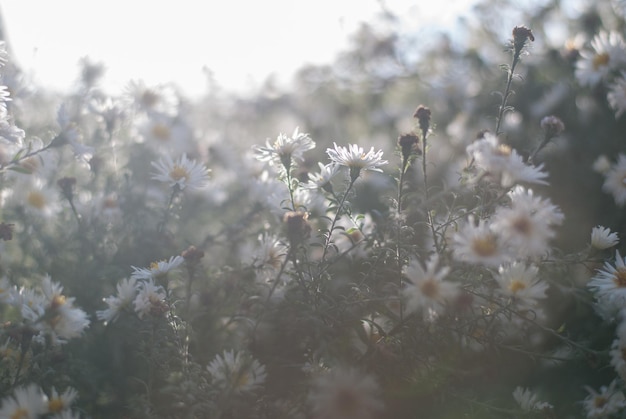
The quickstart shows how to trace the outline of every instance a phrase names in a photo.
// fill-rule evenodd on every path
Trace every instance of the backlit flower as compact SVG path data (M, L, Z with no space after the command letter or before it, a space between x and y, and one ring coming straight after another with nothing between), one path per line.
M530 411L537 410L541 411L549 409L552 409L553 406L546 402L539 401L537 396L534 392L529 389L523 388L518 386L513 393L513 397L520 406L522 410L526 411Z
M496 267L512 259L508 246L502 237L490 228L490 222L486 220L479 220L477 226L474 221L474 217L470 216L468 220L453 237L453 243L452 248L454 258L461 261L477 264L483 264L487 266Z
M152 262L148 268L140 268L132 266L133 271L130 277L139 280L153 279L157 279L168 274L168 273L177 268L184 262L184 258L181 256L174 256L167 260Z
M208 178L208 171L203 164L199 163L194 160L190 159L184 153L176 162L167 154L157 162L151 162L152 166L156 168L157 172L151 178L163 182L168 183L170 187L175 187L184 190L185 188L194 189L199 189L206 185Z
M302 162L304 152L315 148L315 143L307 133L300 133L297 127L291 137L282 133L278 135L277 139L272 143L268 139L265 146L254 146L257 155L257 159L261 161L266 161L273 165L282 166L288 171L291 167L293 161Z
M617 383L615 380L608 387L602 386L599 392L589 387L585 387L589 393L588 397L583 402L584 408L587 414L587 418L594 419L604 418L623 409L626 405L626 400L623 393L615 388Z
M42 415L47 413L47 397L36 384L27 385L29 386L17 388L12 395L2 399L0 410L0 418L15 419L37 419Z
M373 147L366 153L363 148L355 144L349 144L348 148L340 146L333 142L335 148L328 148L326 151L332 162L350 169L350 176L352 180L356 179L363 170L382 172L379 166L389 163L382 159L383 154L383 150L374 151Z
M231 351L224 351L222 355L217 355L209 364L207 368L215 384L223 390L229 390L239 394L253 391L260 387L264 382L266 377L265 367L245 352L229 350Z
M614 246L619 243L619 238L617 232L611 232L611 230L602 226L597 226L592 229L591 238L591 245L596 248L601 250L610 248Z
M615 261L614 265L609 262L604 262L604 269L598 270L596 274L587 285L588 288L595 293L598 298L601 298L607 296L613 299L618 298L625 300L626 298L626 258L622 258L619 251L616 251Z
M169 307L166 301L166 294L163 287L154 284L153 280L151 279L140 283L138 293L133 302L135 311L141 320L142 319L148 316L161 317L168 311Z
M519 262L515 262L511 264L500 268L495 278L499 286L498 292L499 294L512 299L514 303L524 307L533 307L537 305L537 300L546 298L546 291L549 286L538 277L538 268L532 264L528 266L524 263Z
M117 285L117 295L113 295L102 300L108 305L108 309L96 311L96 314L99 320L102 320L106 323L114 321L119 315L121 311L131 306L136 295L137 289L136 279L132 277L120 281Z

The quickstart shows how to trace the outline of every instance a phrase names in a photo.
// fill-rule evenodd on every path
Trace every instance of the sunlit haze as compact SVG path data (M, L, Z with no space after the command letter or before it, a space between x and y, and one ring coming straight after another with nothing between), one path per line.
M35 82L45 87L62 90L70 88L78 76L78 63L81 57L106 64L103 86L112 93L119 91L130 79L142 79L150 84L173 82L189 94L201 93L206 87L206 69L210 70L216 82L227 90L242 92L260 86L268 75L274 74L280 82L286 82L294 71L303 65L330 63L337 52L349 46L349 35L354 32L361 22L370 21L382 10L381 5L402 17L403 24L417 27L432 25L451 26L458 15L469 8L470 0L448 0L441 2L398 0L379 1L375 0L344 1L320 0L313 2L286 0L233 0L217 2L202 2L187 0L164 2L57 0L8 0L0 2L5 33L13 60L32 76Z

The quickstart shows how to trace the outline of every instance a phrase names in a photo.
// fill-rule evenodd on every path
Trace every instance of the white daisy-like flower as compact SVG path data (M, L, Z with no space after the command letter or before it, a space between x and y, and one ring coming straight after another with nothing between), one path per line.
M589 393L588 397L583 402L584 408L589 419L594 419L605 418L612 414L616 413L626 406L626 399L623 393L615 388L617 384L615 380L608 386L602 386L599 392L587 386L585 387Z
M0 418L38 419L47 412L48 407L47 398L39 386L35 384L31 384L25 387L21 387L16 389L11 396L6 397L1 401L0 414Z
M312 385L308 397L308 401L310 406L313 419L372 419L377 417L384 408L384 404L381 398L380 389L375 377L352 368L337 368L327 372L323 373L313 379Z
M457 284L444 280L450 271L450 267L445 267L437 270L438 260L438 254L433 254L427 262L425 268L419 261L413 260L403 269L403 273L410 281L403 290L403 294L406 299L408 312L415 312L421 310L425 316L430 317L436 316L440 314L445 310L447 302L455 298L458 294L458 289Z
M71 406L78 397L78 392L74 388L68 387L63 393L59 394L57 390L53 388L50 396L48 399L48 413L55 414L59 414L71 408Z
M613 367L619 376L624 380L626 379L626 340L619 338L615 339L611 347L610 354L611 360L610 362Z
M10 191L6 191L7 203L13 203L22 207L26 213L30 215L47 219L54 217L61 211L61 194L56 190L48 186L44 180L39 178L30 176L19 178L18 181Z
M541 171L544 165L534 166L526 164L516 150L504 144L500 144L496 136L490 133L486 133L483 138L475 141L467 147L467 153L472 156L477 166L485 172L499 181L503 187L509 187L521 182L547 185L548 181L543 180L549 175L545 172Z
M269 273L277 272L283 264L288 251L288 247L274 235L266 234L262 234L258 239L253 248L247 247L242 250L243 257L249 259L251 264L256 268L260 269L262 272Z
M545 255L549 250L549 240L555 236L554 226L561 224L564 218L559 208L552 204L548 198L544 199L534 196L533 191L517 185L509 194L511 201L511 207L501 207L497 208L493 217L492 229L509 243L519 257L536 257Z
M333 191L332 183L331 182L332 180L338 172L340 166L334 163L332 163L325 165L318 161L318 163L321 172L317 173L309 173L309 182L303 186L310 189L320 189L329 192Z
M362 170L382 172L379 166L387 164L389 162L382 159L383 154L383 150L374 151L373 147L366 153L363 148L355 144L349 144L348 148L340 146L333 142L335 148L328 148L326 152L333 163L349 168L350 172L350 177L353 181L359 176Z
M607 100L611 107L615 112L616 119L618 118L626 112L626 72L622 71L621 76L612 83L609 87L609 91L607 94Z
M258 160L268 162L272 165L283 167L288 171L291 167L293 161L300 162L303 160L303 153L314 148L316 144L310 137L308 133L300 133L297 126L291 137L281 133L272 144L268 138L265 146L255 146L254 148Z
M618 298L623 300L626 299L626 258L622 258L618 250L616 252L615 261L615 265L605 261L603 270L598 270L596 275L590 280L587 286L598 298L600 298L607 296L613 299Z
M155 279L162 277L180 266L184 262L184 258L181 256L174 256L167 260L163 260L155 262L152 262L148 268L139 268L131 265L133 271L130 277L138 280Z
M591 240L591 245L595 248L603 250L614 246L619 243L619 238L617 233L612 231L608 228L599 225L593 228L592 227Z
M137 280L133 277L129 277L121 280L117 285L117 295L113 295L105 298L102 300L108 305L108 309L96 311L97 318L105 322L106 324L115 320L123 310L130 308L137 294Z
M266 374L265 367L245 352L229 350L231 351L224 351L222 355L217 355L209 364L207 368L215 384L223 390L229 390L238 394L252 392L259 388L264 382L266 378Z
M539 270L536 266L518 262L514 262L506 266L500 267L495 279L499 286L498 293L506 297L510 298L516 303L524 307L532 307L536 306L539 299L545 299L548 286L545 282L541 281L538 275Z
M129 105L137 111L149 113L157 112L172 115L176 115L179 104L179 99L176 93L172 87L164 85L152 86L148 86L141 80L132 80L127 85L125 91L125 98Z
M513 391L513 397L520 406L522 410L527 411L531 411L540 410L538 411L548 410L553 408L553 406L547 402L539 401L537 394L530 390L519 386Z
M41 296L35 304L31 305L22 304L21 311L23 317L32 323L35 328L45 335L49 336L55 344L62 344L68 339L79 337L90 324L87 313L81 309L74 306L75 297L67 297L62 294L64 288L58 283L53 281L49 276L45 276L42 281L41 288Z
M175 162L170 155L167 154L157 162L152 162L151 165L158 170L153 174L152 179L166 183L171 187L183 190L187 188L192 189L199 189L205 186L208 179L208 169L202 164L194 160L189 159L185 153Z
M626 203L626 155L620 153L618 157L618 162L611 166L609 171L605 173L605 180L602 187L603 191L612 194L617 205L623 207Z
M602 31L595 36L591 42L592 51L585 50L581 51L581 58L577 61L576 66L575 74L580 84L584 86L593 86L608 78L613 71L622 68L626 61L626 44L621 35L617 32L608 32Z
M497 267L512 260L508 245L496 232L491 229L491 223L486 220L480 220L475 224L474 217L469 215L468 220L453 237L452 249L454 258L460 261L476 264L480 264L492 267Z
M142 319L147 316L162 317L169 309L166 299L166 294L163 287L154 284L153 280L149 279L148 281L141 282L138 288L138 292L133 302L135 311L140 319Z

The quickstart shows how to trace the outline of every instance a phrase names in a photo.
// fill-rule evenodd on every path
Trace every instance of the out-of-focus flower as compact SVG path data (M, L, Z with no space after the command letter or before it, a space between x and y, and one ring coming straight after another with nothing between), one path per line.
M554 226L562 223L564 217L559 208L552 204L549 199L543 199L539 197L535 197L532 190L517 186L509 194L511 201L511 207L498 207L493 217L492 229L509 243L519 257L536 257L545 255L549 249L549 240L555 236Z
M13 418L36 419L47 412L48 407L47 402L47 398L38 385L34 384L27 385L29 386L17 388L12 395L2 399L0 410L0 418Z
M618 160L605 174L605 180L602 187L603 191L612 194L617 205L623 207L626 203L626 155L619 153Z
M611 347L610 353L611 359L610 363L614 368L617 373L622 379L622 380L626 379L626 342L623 338L615 339Z
M615 112L616 119L618 118L626 112L626 71L621 71L621 77L617 78L609 87L609 91L607 94L607 99L611 107Z
M187 188L192 189L199 189L205 186L208 179L208 171L203 164L199 163L194 160L189 159L185 153L175 162L170 155L167 154L157 162L151 162L152 166L156 168L157 172L151 178L166 183L171 187L183 190Z
M262 161L266 161L273 165L280 167L281 165L285 170L289 171L293 162L301 162L303 159L303 153L314 148L316 144L310 137L308 133L300 133L297 127L291 137L281 133L272 144L268 138L265 146L255 146L254 148L258 160Z
M605 82L613 71L622 68L626 61L626 44L621 35L617 32L608 32L602 31L595 36L591 42L592 51L584 50L580 52L581 57L576 63L576 67L575 74L580 84L584 86L593 86L604 80Z
M619 238L617 232L611 232L611 230L602 226L597 226L592 228L591 237L591 245L596 248L601 250L610 248L614 246L619 243Z
M453 237L453 243L452 248L455 259L469 263L482 264L492 267L497 267L511 260L512 258L508 245L501 236L491 229L489 221L481 220L476 225L473 216L469 216L467 221Z
M331 181L335 176L338 173L339 167L336 163L331 163L323 166L322 162L318 163L320 169L320 173L310 173L308 183L304 187L312 189L320 189L330 193L332 193L333 189Z
M222 355L217 355L209 364L207 368L215 384L223 390L230 390L237 394L253 392L263 384L266 378L266 374L265 367L245 352L229 350L231 351L224 351Z
M410 281L403 290L403 294L407 302L407 311L410 312L422 311L425 317L432 317L440 314L446 309L446 303L455 298L458 294L458 289L455 283L443 280L450 273L450 268L446 267L437 270L438 260L437 254L433 254L426 263L425 269L419 261L413 260L404 268L403 273Z
M141 112L150 113L157 112L170 115L176 115L179 104L179 99L172 87L163 85L153 86L148 86L141 80L133 80L126 86L125 93L125 97L130 106L135 110Z
M605 174L610 170L612 165L610 161L606 155L601 155L596 158L596 159L593 164L592 169L596 172L601 174Z
M586 388L589 393L588 397L583 402L584 408L587 414L587 418L594 419L604 418L623 409L626 405L626 400L623 393L615 388L617 383L615 380L608 386L602 386L599 392L587 386Z
M135 311L140 319L142 319L147 316L161 317L170 309L166 301L166 294L164 290L161 286L155 285L152 279L141 282L138 288L138 292L133 302Z
M479 168L499 181L503 187L509 187L521 182L540 184L546 185L547 181L543 180L549 175L545 172L541 171L543 165L534 166L524 163L521 156L512 148L504 144L500 144L496 136L490 133L485 133L483 137L475 141L467 147L467 153L471 155Z
M538 410L540 411L552 409L553 407L552 405L546 402L539 401L537 396L534 392L529 389L524 388L517 386L513 393L513 397L520 406L522 410L527 411L531 411Z
M383 154L383 150L374 151L373 147L365 154L363 148L355 144L349 144L348 148L340 146L333 142L334 148L328 148L326 151L332 162L350 169L350 177L353 181L359 176L362 170L382 172L379 166L389 163L382 159Z
M513 302L522 307L527 308L531 308L536 306L539 299L545 299L548 285L538 277L538 268L532 264L528 266L524 263L518 262L514 262L511 264L500 268L498 273L495 277L496 281L500 287L497 292L501 295L511 298Z
M317 377L313 381L311 390L308 396L308 401L311 407L312 419L375 419L384 407L380 394L380 388L374 377L363 373L355 369L343 368L336 368Z
M68 387L63 393L59 394L55 388L52 389L52 393L48 399L48 413L57 414L70 409L72 404L78 398L78 392L74 388Z
M107 323L116 320L120 313L127 308L130 308L137 293L137 282L135 278L131 277L120 281L117 285L117 295L107 297L102 300L108 305L108 309L96 311L97 318Z

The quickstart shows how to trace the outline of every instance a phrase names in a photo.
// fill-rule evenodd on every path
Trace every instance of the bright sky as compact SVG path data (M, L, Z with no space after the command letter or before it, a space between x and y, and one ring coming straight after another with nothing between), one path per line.
M13 60L27 71L33 72L36 83L56 89L68 89L78 77L78 60L85 56L106 66L104 86L110 93L117 93L132 79L142 79L149 84L175 82L188 94L202 93L206 85L203 67L210 69L219 85L240 92L252 87L258 87L269 74L275 73L284 81L305 63L321 64L331 62L336 53L348 45L347 37L356 29L361 21L370 21L380 9L380 0L235 0L205 1L192 0L162 1L109 0L104 1L68 0L0 0L0 9ZM402 16L404 24L417 27L435 24L451 26L460 12L468 10L471 0L383 0L386 7Z

